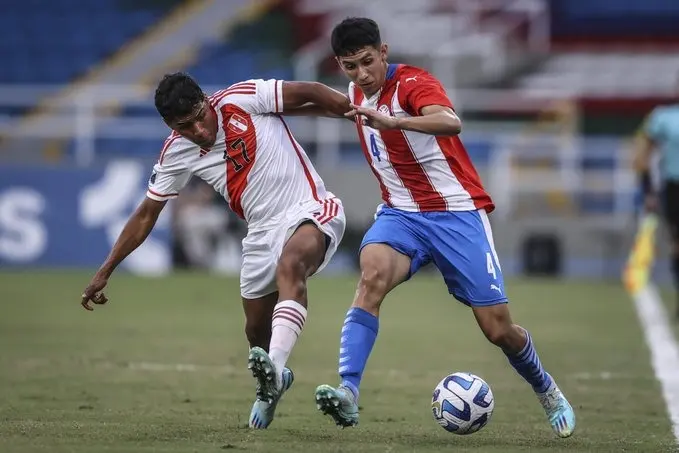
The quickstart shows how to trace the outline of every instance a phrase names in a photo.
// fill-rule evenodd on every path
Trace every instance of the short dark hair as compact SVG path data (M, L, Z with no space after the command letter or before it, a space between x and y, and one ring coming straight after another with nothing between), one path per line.
M190 115L201 102L206 98L205 94L193 78L185 73L177 72L170 74L166 74L159 83L155 93L155 106L160 115L168 122Z
M348 17L334 27L331 37L331 42L332 48L336 56L347 56L355 53L366 46L371 46L377 48L381 45L381 40L379 28L376 22L372 19L360 17Z

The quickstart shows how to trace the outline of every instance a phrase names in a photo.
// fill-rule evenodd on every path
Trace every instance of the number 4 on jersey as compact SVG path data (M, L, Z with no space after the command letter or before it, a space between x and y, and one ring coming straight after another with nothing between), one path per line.
M380 151L377 144L376 138L374 134L370 134L370 142L371 154L375 157L378 162L381 162L380 153Z

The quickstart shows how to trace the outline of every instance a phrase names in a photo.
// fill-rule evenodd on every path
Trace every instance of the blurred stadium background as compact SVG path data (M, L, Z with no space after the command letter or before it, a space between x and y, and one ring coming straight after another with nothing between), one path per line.
M491 219L503 270L526 305L518 308L548 351L560 358L547 361L582 385L569 388L584 405L606 438L569 444L572 451L671 451L668 424L634 313L619 286L620 274L636 229L637 185L631 166L631 139L654 106L676 100L679 89L679 2L668 0L169 0L0 0L0 282L0 298L10 306L0 322L5 340L2 400L9 403L4 434L32 452L36 444L23 444L26 412L40 419L41 404L56 405L56 399L39 400L41 382L61 395L69 393L64 378L84 366L105 382L119 363L151 356L171 362L204 360L208 376L219 375L223 351L201 354L194 338L233 326L233 361L241 366L244 348L238 303L230 302L231 319L224 325L212 321L226 291L235 302L243 225L211 189L196 180L165 212L150 239L123 264L133 274L163 276L161 285L128 276L116 281L118 297L130 302L125 310L150 324L117 326L97 321L85 328L110 355L80 349L79 318L51 305L38 320L30 315L45 309L41 287L61 304L75 304L93 269L101 262L145 190L147 179L168 131L153 107L153 89L164 72L186 70L209 92L247 78L319 80L344 91L347 84L332 58L328 36L333 23L350 14L375 18L390 49L390 61L425 66L444 82L464 124L462 138L498 207ZM290 127L315 162L328 187L343 199L349 222L344 244L319 284L336 303L316 330L333 329L319 345L334 354L338 329L352 294L353 277L340 276L356 270L356 248L379 202L379 191L362 155L353 127L338 120L293 118ZM646 446L624 450L615 423L639 424L638 418L608 420L597 416L606 402L620 398L619 415L639 384L652 383L642 394L648 425L637 426L629 445ZM167 316L177 327L170 329L149 312L174 296L209 302L189 329L189 318ZM505 392L526 388L517 379L498 385L491 359L473 360L458 351L455 360L476 370ZM521 402L513 416L498 414L501 431L534 436L533 429L510 424L515 416L547 429L531 400L532 416L524 415ZM501 436L479 444L480 451L562 450L546 441L491 445L508 441ZM425 277L420 284L393 297L446 298L441 288ZM549 328L550 310L540 303L551 297L573 310L558 330ZM209 429L193 433L212 446L221 425L203 418ZM208 270L225 280L176 276L176 269ZM428 391L446 369L416 376L418 385ZM241 437L223 447L275 451ZM130 407L145 407L132 388L116 394ZM669 284L665 253L660 247L656 279ZM601 352L579 367L567 365L568 360L583 360L586 348ZM64 426L66 434L45 437L45 446L81 432ZM180 393L177 388L198 382L166 379L163 384ZM179 359L148 338L159 334ZM475 355L492 354L478 334ZM147 440L184 442L154 431ZM329 358L322 379L334 377L334 357ZM30 373L36 373L35 387L17 387ZM237 380L248 393L251 385L244 370ZM398 430L411 426L412 419L395 417ZM250 400L236 401L243 422ZM14 400L23 390L34 396L30 403ZM622 377L614 383L589 379L603 375ZM403 306L392 319L407 320L411 315ZM611 336L611 343L593 343L602 331ZM301 444L301 448L328 448L321 436L317 444ZM427 441L418 447L430 452L439 441ZM184 300L166 302L179 314ZM533 275L556 277L545 281L522 280ZM26 356L53 360L26 364ZM319 384L314 375L298 385ZM580 352L564 349L564 344L580 345ZM431 333L423 327L417 334L427 339ZM74 348L87 357L73 360ZM359 443L354 451L374 451ZM511 372L505 369L498 373L504 381ZM442 436L432 422L431 435ZM621 343L625 351L610 352Z
M676 97L679 75L676 23L679 6L664 0L634 1L451 0L383 1L291 0L287 1L73 0L27 0L5 4L0 24L2 28L0 90L0 262L4 266L90 267L98 264L139 197L167 130L153 108L152 95L156 82L165 71L188 70L210 92L236 81L251 78L317 79L343 90L347 86L332 59L327 37L333 22L349 13L373 16L381 25L393 60L429 67L445 84L464 123L463 139L499 208L492 220L503 225L495 231L506 274L538 272L592 278L617 277L634 224L635 184L628 141L652 107ZM138 272L163 273L180 264L237 273L241 225L210 192L197 184L183 196L146 246L126 266ZM344 251L333 263L340 270L353 264L357 240L371 220L379 196L351 126L327 119L293 119L293 130L316 162L329 187L345 200L350 225ZM76 241L89 247L72 247Z

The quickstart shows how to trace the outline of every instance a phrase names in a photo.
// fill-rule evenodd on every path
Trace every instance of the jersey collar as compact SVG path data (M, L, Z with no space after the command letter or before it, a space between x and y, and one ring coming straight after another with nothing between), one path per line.
M373 95L369 97L364 95L364 99L369 100L378 100L380 99L385 88L389 86L394 81L397 70L400 65L398 64L388 64L387 71L386 70L385 80L383 84L377 92Z
M388 64L388 66L386 74L386 81L391 80L394 78L399 65L397 64Z

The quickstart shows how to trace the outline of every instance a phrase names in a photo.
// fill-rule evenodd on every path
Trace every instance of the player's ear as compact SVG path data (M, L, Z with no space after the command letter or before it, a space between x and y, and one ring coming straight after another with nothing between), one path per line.
M380 52L380 56L383 62L385 62L387 61L388 53L388 46L386 43L382 43L379 50Z

